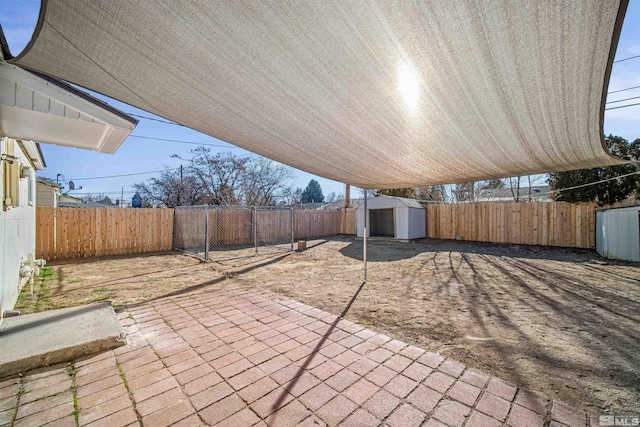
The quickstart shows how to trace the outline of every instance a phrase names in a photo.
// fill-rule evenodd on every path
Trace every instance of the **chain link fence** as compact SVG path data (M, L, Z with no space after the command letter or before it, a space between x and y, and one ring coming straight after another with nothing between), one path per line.
M174 215L174 247L179 250L193 254L207 261L219 261L280 252L293 251L294 215L291 209L259 207L229 206L191 206L175 208Z

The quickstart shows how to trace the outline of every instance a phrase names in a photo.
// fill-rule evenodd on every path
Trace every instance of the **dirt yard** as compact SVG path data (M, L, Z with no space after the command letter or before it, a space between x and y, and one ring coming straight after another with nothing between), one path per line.
M457 359L473 367L490 372L526 388L540 392L593 412L618 411L640 411L640 267L618 263L600 264L589 262L598 256L594 252L436 241L409 243L374 241L369 246L369 281L362 287L361 242L346 238L308 242L309 249L302 253L273 255L202 264L196 259L182 254L164 254L53 265L53 273L36 288L36 297L22 296L22 311L70 306L100 299L112 299L116 305L129 304L205 286L241 287L255 291L267 289L336 314L346 313L345 317L373 329Z

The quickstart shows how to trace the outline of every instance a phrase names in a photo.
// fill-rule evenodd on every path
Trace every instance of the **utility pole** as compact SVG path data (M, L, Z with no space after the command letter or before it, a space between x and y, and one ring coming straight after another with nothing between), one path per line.
M121 193L120 206L118 207L122 208L123 206L123 196L124 198L123 193L124 193L123 188L123 186L121 189Z

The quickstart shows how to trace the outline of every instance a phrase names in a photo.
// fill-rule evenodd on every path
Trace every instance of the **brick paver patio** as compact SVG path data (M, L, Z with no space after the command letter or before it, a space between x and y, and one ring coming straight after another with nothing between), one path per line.
M126 346L66 365L30 372L24 376L0 381L0 425L31 426L135 426L187 426L210 425L237 426L337 426L448 426L489 427L506 425L516 427L598 425L586 412L575 410L560 402L552 401L438 355L396 340L307 305L271 294L257 294L235 289L222 290L215 288L160 299L127 308L118 314L128 339Z

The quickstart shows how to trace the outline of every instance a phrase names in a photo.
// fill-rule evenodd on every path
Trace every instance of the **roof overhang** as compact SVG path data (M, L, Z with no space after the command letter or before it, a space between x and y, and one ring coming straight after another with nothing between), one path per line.
M38 143L30 140L20 140L19 143L23 149L25 153L29 158L32 164L36 170L43 170L46 166L46 164Z
M65 83L56 80L44 75L22 69L14 65L0 64L0 135L24 141L29 140L59 145L93 150L105 153L113 153L133 130L138 121Z
M442 184L620 164L604 149L603 135L604 105L612 63L628 0L572 0L551 2L524 0L375 1L211 2L181 2L112 0L108 2L73 2L62 0L43 0L37 29L27 49L9 62L77 84L260 154L317 175L366 188L390 188Z

